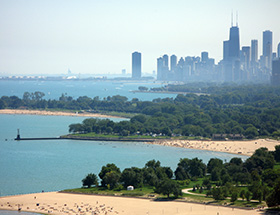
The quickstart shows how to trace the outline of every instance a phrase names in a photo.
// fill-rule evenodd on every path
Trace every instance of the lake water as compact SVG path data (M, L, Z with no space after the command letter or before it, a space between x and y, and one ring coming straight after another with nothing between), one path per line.
M81 187L81 180L89 173L93 173L98 174L103 166L109 163L114 163L122 170L128 167L143 167L147 161L154 159L159 160L163 166L170 166L174 171L180 158L192 158L197 157L207 163L210 158L215 157L228 161L233 157L237 156L246 159L246 157L224 153L179 148L153 145L135 142L109 142L87 141L61 140L27 141L14 141L18 128L20 129L21 137L56 137L68 133L68 125L72 123L80 123L84 118L80 117L60 116L11 115L0 115L0 196L30 193L45 191L56 191L68 188L72 188ZM24 92L31 92L40 91L46 94L45 98L57 99L64 93L75 98L85 95L91 97L99 96L101 98L118 94L130 98L128 99L137 98L141 100L151 100L155 98L175 97L177 95L163 94L132 93L131 90L137 90L139 86L154 87L160 87L160 84L151 82L142 83L136 83L75 81L0 81L0 96L10 96L15 95L21 98ZM122 119L112 119L117 121Z
M3 215L41 215L38 213L25 212L21 211L20 212L18 211L12 211L4 210L0 210L0 214Z
M144 86L150 88L163 86L159 83L155 83L150 81L146 82L123 82L117 81L113 82L105 81L11 81L6 81L0 80L0 96L12 96L14 95L22 98L24 92L32 92L39 91L45 93L45 99L58 99L63 93L67 93L68 96L72 96L75 100L80 96L87 96L92 98L99 95L100 100L108 96L119 95L126 96L130 100L133 98L137 98L140 100L145 101L149 100L150 101L156 98L176 97L176 94L147 93L134 93L131 91L138 90L138 86Z
M45 191L56 191L68 188L72 188L81 187L81 180L89 173L99 174L102 166L108 163L114 163L122 170L125 168L134 166L139 167L143 167L147 161L154 159L159 160L163 166L170 166L174 171L180 158L192 158L197 157L207 163L210 158L215 157L228 161L233 157L237 156L246 159L246 157L224 153L206 151L154 145L150 145L136 142L103 142L93 141L59 140L29 141L13 141L17 133L17 129L20 128L21 137L55 137L68 133L68 124L81 122L84 118L80 117L58 116L15 115L0 115L0 194L1 196L30 193ZM121 119L113 119L117 121Z

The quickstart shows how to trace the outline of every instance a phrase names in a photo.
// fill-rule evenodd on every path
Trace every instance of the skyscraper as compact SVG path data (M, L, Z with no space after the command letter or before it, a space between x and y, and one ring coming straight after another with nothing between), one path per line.
M140 79L141 77L141 53L137 52L133 52L135 53L132 53L132 78L135 79Z
M272 32L268 30L263 32L263 50L264 64L266 64L262 66L264 66L270 69L271 69L272 61Z
M157 58L157 80L163 80L164 76L163 74L163 70L164 66L163 59L164 58L161 57Z
M280 43L278 43L277 52L277 57L280 58Z
M207 63L209 59L209 55L208 52L202 52L201 55L201 61L205 63Z
M232 26L230 29L230 34L229 39L228 41L224 41L223 48L223 67L224 81L229 82L236 81L240 79L240 48L239 29L236 23L236 26Z
M172 55L170 58L170 62L171 66L170 64L171 68L171 71L174 72L176 68L177 64L177 56L176 55Z
M254 67L255 67L258 60L258 40L251 40L251 66Z
M271 84L276 86L280 86L280 58L277 59L272 61L272 69Z
M238 59L240 56L240 43L239 34L239 30L238 26L233 26L230 28L230 32L229 47L229 57L233 59Z
M227 40L228 41L224 41L223 44L223 60L225 61L229 60L229 41Z
M242 52L241 52L242 54L241 59L243 66L244 69L248 70L250 66L250 48L249 46L246 46L242 47Z
M162 59L163 57L163 60L164 66L166 70L169 70L169 58L167 54L163 55Z

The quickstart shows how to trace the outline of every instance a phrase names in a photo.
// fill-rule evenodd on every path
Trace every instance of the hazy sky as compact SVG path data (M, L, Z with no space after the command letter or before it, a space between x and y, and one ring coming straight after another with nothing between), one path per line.
M280 40L280 0L162 0L43 0L0 0L0 75L29 74L58 74L67 73L68 67L74 73L89 74L112 73L121 73L122 68L131 73L131 52L138 51L142 53L142 72L150 73L156 69L156 58L164 54L170 55L175 54L179 57L192 56L200 56L201 51L208 51L210 57L215 58L217 63L222 57L222 49L223 41L228 39L231 25L231 11L238 11L238 23L240 30L241 46L249 46L251 39L259 39L259 54L262 54L262 31L267 30L273 31L273 51L276 52L276 47Z

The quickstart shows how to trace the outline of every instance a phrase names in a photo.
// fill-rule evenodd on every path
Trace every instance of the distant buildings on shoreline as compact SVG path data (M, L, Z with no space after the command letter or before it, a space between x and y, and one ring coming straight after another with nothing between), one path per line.
M223 42L223 59L216 65L214 59L209 57L209 52L202 52L200 57L194 57L188 56L184 58L182 56L178 62L177 56L173 54L170 58L170 65L169 62L169 57L166 53L161 57L157 58L157 80L162 81L167 81L190 82L196 81L213 82L252 83L272 83L275 85L280 85L280 80L276 81L277 74L280 74L276 61L279 61L280 55L280 42L278 45L277 50L277 54L272 52L272 32L267 30L263 32L263 52L259 59L258 50L258 40L255 39L251 40L251 46L244 46L240 48L240 43L239 28L237 24L230 28L229 39ZM273 62L275 65L273 68Z

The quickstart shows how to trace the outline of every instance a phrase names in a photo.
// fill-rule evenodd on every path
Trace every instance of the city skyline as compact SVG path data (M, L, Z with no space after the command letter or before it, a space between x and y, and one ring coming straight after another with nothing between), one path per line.
M250 46L253 39L258 40L258 58L263 53L262 42L263 32L269 29L273 34L273 41L272 48L273 52L277 52L277 46L280 41L280 30L278 26L278 10L280 2L276 0L266 1L262 0L254 1L229 1L225 2L216 0L209 2L201 1L189 1L177 0L171 3L167 1L148 1L134 2L122 0L118 2L106 1L60 1L59 3L55 1L41 2L33 0L26 1L2 0L0 4L0 26L2 30L0 42L0 75L33 74L66 74L69 67L74 74L121 74L122 69L126 69L127 73L131 73L131 53L135 51L142 53L142 73L150 73L157 68L155 59L164 54L180 56L199 56L203 52L209 52L209 58L214 58L217 64L223 57L223 42L228 36L228 30L231 26L231 12L238 11L238 26L240 30L240 48L244 46Z

